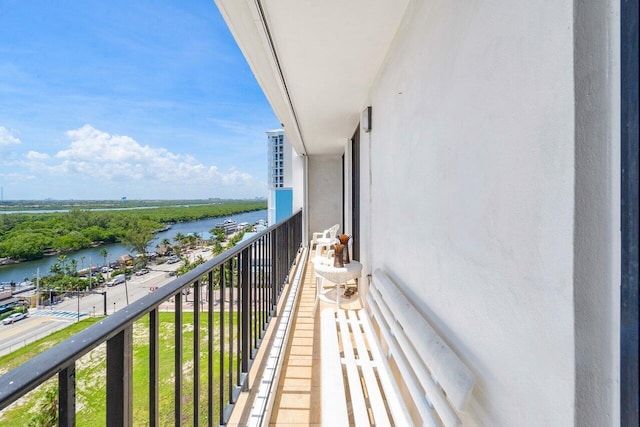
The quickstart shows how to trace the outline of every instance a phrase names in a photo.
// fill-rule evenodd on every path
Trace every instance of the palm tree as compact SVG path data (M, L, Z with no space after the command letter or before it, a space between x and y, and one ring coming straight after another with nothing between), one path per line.
M84 261L86 257L87 256L82 256L80 257L81 261L81 269L84 270Z
M185 237L182 233L179 232L174 236L173 241L176 242L179 246L181 250Z
M179 243L183 241L185 236L182 233L179 232L174 236L173 241Z
M106 248L102 248L100 251L100 255L103 257L104 261L104 265L108 267L107 262L107 258L109 254Z
M60 265L61 270L62 272L66 272L66 263L68 256L63 254L63 255L58 256L57 260Z
M74 257L72 260L71 258L70 264L68 267L68 275L72 276L76 276L77 274L77 261Z
M50 266L50 272L55 275L58 275L63 273L63 270L59 262L57 262Z

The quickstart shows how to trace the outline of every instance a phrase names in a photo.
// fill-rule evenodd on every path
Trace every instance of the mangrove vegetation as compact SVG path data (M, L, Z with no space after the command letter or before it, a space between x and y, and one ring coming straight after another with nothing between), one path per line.
M266 209L266 202L262 200L254 201L230 201L204 205L180 206L165 206L147 209L115 210L104 210L100 211L74 208L67 212L49 213L13 213L0 215L0 259L5 258L16 260L33 260L44 256L70 252L86 248L119 242L139 251L144 249L144 243L149 241L155 232L172 223L198 220L232 215L247 212Z

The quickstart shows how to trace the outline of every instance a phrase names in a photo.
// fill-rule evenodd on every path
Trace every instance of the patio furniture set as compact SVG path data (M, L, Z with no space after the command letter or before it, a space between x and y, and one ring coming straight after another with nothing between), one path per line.
M351 295L344 295L350 286L349 282L354 281L356 295L363 264L353 261L341 267L334 267L332 259L335 254L330 247L335 244L338 225L321 233L315 233L311 245L315 245L315 254L312 259L316 274L316 306L319 300L335 303L335 308L326 308L321 315L322 367L322 423L327 426L344 425L410 425L457 426L463 423L464 411L476 381L473 371L464 363L435 330L420 310L382 270L378 269L370 276L370 283L366 293L366 308L358 310L343 310L340 306L341 302L350 301ZM327 289L324 282L331 282L332 286Z

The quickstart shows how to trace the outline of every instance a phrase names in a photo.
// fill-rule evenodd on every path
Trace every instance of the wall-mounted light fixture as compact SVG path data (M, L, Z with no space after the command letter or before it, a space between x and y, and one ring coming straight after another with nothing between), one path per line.
M371 128L372 108L373 107L369 106L362 111L361 115L361 119L360 121L362 130L367 133L370 132Z

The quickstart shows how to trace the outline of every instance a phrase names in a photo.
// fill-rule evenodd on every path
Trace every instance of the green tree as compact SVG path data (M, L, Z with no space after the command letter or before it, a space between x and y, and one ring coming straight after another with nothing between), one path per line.
M8 257L14 259L25 259L27 260L41 258L44 254L44 250L51 245L52 240L43 233L31 231L14 230L0 238L0 257Z
M219 228L212 228L212 229L208 231L214 236L217 241L221 241L220 242L225 240L225 234L223 229Z
M68 276L73 276L73 277L77 276L77 261L74 257L69 263L65 268L66 268L66 272Z
M154 228L147 223L139 220L135 220L130 222L127 230L121 239L121 242L131 249L142 255L146 264L146 257L147 247L149 243L154 237Z
M77 231L72 231L62 236L59 236L54 239L54 245L58 248L64 250L78 250L90 246L92 242L81 233Z
M55 275L61 275L63 274L63 270L59 262L57 262L50 266L50 272Z
M102 248L100 251L100 255L102 256L104 261L104 265L107 266L107 258L109 254L109 253L106 248Z
M181 233L179 232L174 236L173 240L181 247L183 245L184 245L185 240L185 236Z
M213 245L212 251L216 256L220 254L224 251L224 247L222 245L220 241L216 240Z
M68 258L67 255L63 255L65 254L58 256L57 260L60 265L62 273L65 274L68 270L66 264Z

